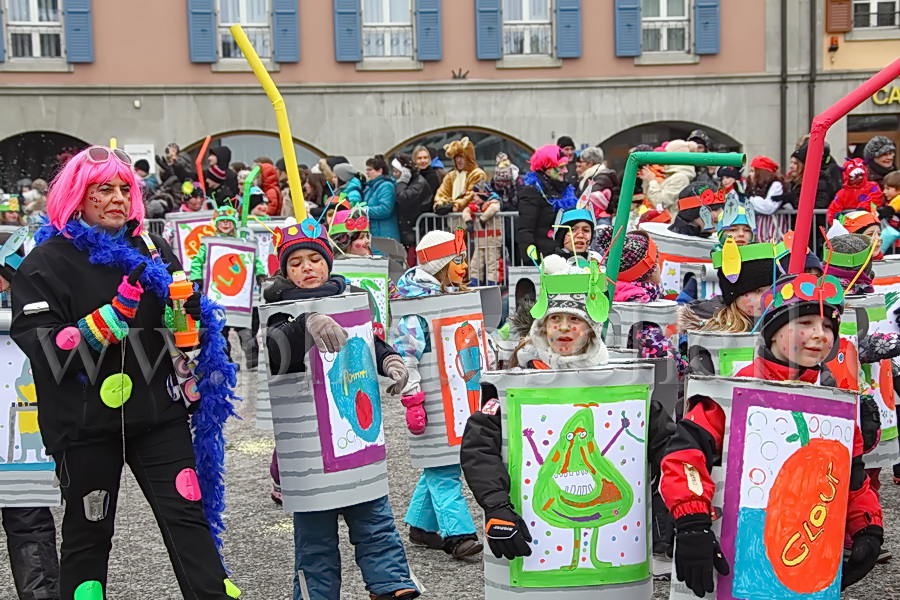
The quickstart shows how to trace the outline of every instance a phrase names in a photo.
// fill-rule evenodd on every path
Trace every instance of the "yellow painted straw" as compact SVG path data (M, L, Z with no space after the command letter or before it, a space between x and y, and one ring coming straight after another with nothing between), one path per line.
M286 167L295 217L301 223L307 216L302 186L299 173L293 139L284 101L273 80L240 25L233 25L230 29L231 33L273 105L275 113L283 155Z

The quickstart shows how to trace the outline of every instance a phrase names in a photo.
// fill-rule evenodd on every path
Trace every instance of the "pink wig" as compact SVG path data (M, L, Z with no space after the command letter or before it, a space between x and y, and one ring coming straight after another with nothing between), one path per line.
M554 144L549 144L539 147L534 153L529 161L531 170L536 172L548 170L568 164L568 158L562 154L560 147Z
M87 147L69 160L61 171L53 180L49 188L47 200L47 212L51 224L58 229L62 229L81 205L90 184L100 184L108 182L117 176L131 187L131 207L128 216L128 220L137 220L139 224L133 235L139 235L142 231L145 210L142 198L140 181L131 166L123 164L110 152L109 160L104 163L95 163L87 158Z

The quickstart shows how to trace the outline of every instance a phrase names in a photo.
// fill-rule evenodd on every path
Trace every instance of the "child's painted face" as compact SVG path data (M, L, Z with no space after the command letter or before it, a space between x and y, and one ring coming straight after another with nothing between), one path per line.
M219 232L225 235L231 235L235 230L235 225L233 221L223 219L218 222L216 226L218 231Z
M900 194L900 189L896 188L892 186L884 186L884 194L885 198L889 201L893 199Z
M19 220L19 213L12 211L8 211L3 213L3 221L7 223L11 223L18 224Z
M779 329L773 337L771 347L772 354L780 360L795 363L803 367L810 368L819 364L827 358L833 347L835 336L830 320L817 315L801 316L791 320Z
M7 280L2 276L0 276L0 292L6 292L10 290L10 282Z
M738 297L736 301L737 307L747 316L753 318L758 318L763 314L764 308L761 303L761 298L770 288L770 286L764 286L743 294Z
M362 233L358 238L352 241L348 250L347 254L359 256L371 256L371 239L368 233Z
M250 214L258 216L263 216L267 215L267 206L264 202L256 206L250 210Z
M588 223L580 222L571 227L571 231L567 232L564 241L564 248L571 250L574 244L575 251L578 253L586 252L589 248L593 232L591 227Z
M658 263L652 267L648 281L648 282L655 285L661 285L661 273L660 268Z
M190 209L195 211L200 209L203 203L204 198L199 196L194 197L192 196L187 200L187 204Z
M570 356L582 353L590 338L591 328L585 320L574 315L563 313L555 313L547 317L545 324L545 329L548 342L552 352L561 356Z
M733 187L736 181L734 177L724 176L721 181L723 188L729 189Z
M449 263L447 272L449 281L455 286L459 286L466 280L467 276L468 267L465 254L457 256Z
M875 247L875 255L881 250L881 228L879 224L874 224L865 229L861 233L866 236L873 240Z
M732 237L737 245L738 246L744 246L751 243L753 234L750 228L746 225L734 225L723 230L726 237Z
M298 288L307 289L319 288L328 281L329 274L328 263L320 253L314 250L300 249L293 252L289 257L287 263L288 277Z

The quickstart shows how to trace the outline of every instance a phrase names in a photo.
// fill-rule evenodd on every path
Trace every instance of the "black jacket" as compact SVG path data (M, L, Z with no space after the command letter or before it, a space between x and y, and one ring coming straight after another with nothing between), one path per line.
M553 227L556 217L556 211L547 198L560 198L569 184L565 182L554 181L540 174L538 176L543 192L532 185L524 185L518 191L519 213L517 235L517 241L522 256L526 256L527 247L534 244L541 255L547 255L555 253L557 246L553 236Z
M479 505L486 509L494 508L510 502L510 479L508 470L502 459L501 450L502 446L501 415L499 410L493 415L479 411L472 414L467 421L461 446L460 459L466 481ZM658 401L650 401L650 418L648 424L648 457L650 464L651 481L658 481L660 473L660 463L664 455L669 439L675 431L675 424ZM497 397L496 389L491 384L483 384L482 389L482 406L489 400ZM515 435L516 431L508 434Z
M712 234L709 232L704 232L700 226L683 219L679 213L668 228L671 232L694 237L705 238L709 238Z
M427 180L420 173L414 173L409 182L397 182L395 192L397 217L402 243L408 247L416 247L416 237L415 224L418 217L422 214L431 210L434 195L430 188Z
M75 350L66 351L56 347L56 334L114 299L124 274L118 267L90 264L87 255L62 236L55 236L42 243L27 255L14 277L12 298L13 316L11 336L31 361L39 402L39 425L47 452L56 453L69 446L121 439L121 412L106 406L100 399L100 386L111 375L121 373L121 349L125 349L125 373L131 377L133 390L124 410L127 433L145 431L158 425L186 419L188 413L182 401L175 402L168 391L167 382L174 369L162 335L164 303L148 290L143 293L125 344L110 345L100 356L83 340ZM163 238L150 234L170 272L182 270L180 262ZM27 315L22 311L25 306L46 301L50 310ZM127 233L125 238L144 255L150 256L142 240Z
M266 340L270 373L277 374L305 372L305 354L316 344L307 333L305 322L307 314L301 315L294 319L285 314L275 314L268 320ZM278 276L274 284L267 290L265 299L267 303L272 302L306 299L329 296L316 294L314 290L302 290L291 284L284 277ZM383 376L387 375L383 370L383 362L389 355L398 354L379 337L374 335L375 356L377 372ZM331 282L338 280L345 281L340 277L332 277ZM346 290L345 284L340 293Z

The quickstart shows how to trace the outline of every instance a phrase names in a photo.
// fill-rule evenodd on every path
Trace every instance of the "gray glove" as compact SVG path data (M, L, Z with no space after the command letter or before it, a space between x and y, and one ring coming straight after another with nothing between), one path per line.
M393 395L399 394L406 386L409 378L409 374L400 356L396 354L390 354L383 360L382 367L383 372L394 382L385 390L390 394Z
M338 353L348 340L348 332L333 320L330 316L320 313L313 312L307 315L306 320L306 326L307 332L320 352Z

